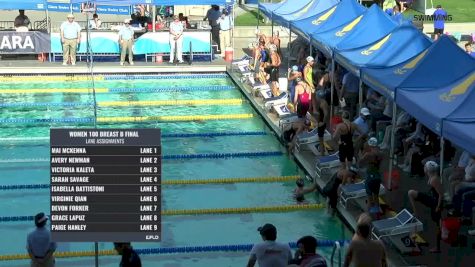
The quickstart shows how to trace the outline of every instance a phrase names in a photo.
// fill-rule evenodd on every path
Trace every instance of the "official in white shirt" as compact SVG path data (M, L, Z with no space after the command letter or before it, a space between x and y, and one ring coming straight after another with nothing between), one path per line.
M170 43L170 59L169 63L173 64L174 63L175 55L175 51L176 53L176 59L177 57L179 63L183 63L184 62L182 56L183 40L183 36L184 26L177 15L173 16L174 21L170 23L169 29L170 31L169 39Z

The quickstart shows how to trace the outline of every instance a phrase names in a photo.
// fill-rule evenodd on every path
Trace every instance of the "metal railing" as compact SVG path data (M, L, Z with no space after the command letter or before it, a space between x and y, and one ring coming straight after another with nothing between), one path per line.
M43 31L47 31L48 29L48 21L45 17L45 19L39 21L35 21L33 24L33 29Z
M342 253L341 251L342 249L339 241L335 241L335 244L334 242L331 258L331 266L334 267L335 265L334 262L334 258L337 251L338 253L338 265L336 265L336 266L341 267L342 265Z
M14 21L0 21L0 29L3 30L9 30L9 29L13 30L15 29L14 25Z

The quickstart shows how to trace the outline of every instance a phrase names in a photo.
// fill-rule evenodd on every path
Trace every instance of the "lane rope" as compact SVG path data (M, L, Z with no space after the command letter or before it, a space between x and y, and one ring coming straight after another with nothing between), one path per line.
M218 91L235 90L235 86L225 85L213 85L211 86L189 86L175 87L169 86L165 87L147 88L110 88L109 91L111 93L129 93L146 92L150 93L151 92L164 92L187 91Z
M213 215L236 214L259 213L288 212L304 210L310 210L323 209L325 206L322 204L296 204L294 205L264 206L260 207L252 207L230 208L201 209L168 210L162 210L161 213L162 216L197 215ZM18 222L33 221L35 216L2 216L0 219L0 223L5 222Z
M91 93L93 89L85 88L52 88L48 89L38 88L33 88L31 89L0 89L0 94L40 94L61 93ZM110 89L106 88L97 88L95 89L96 93L108 93Z
M224 78L228 78L227 74L223 73L211 74L161 74L155 75L151 74L151 75L133 75L128 74L124 75L104 75L104 80L128 80L143 79L141 80L148 79L201 79Z
M260 151L258 152L245 152L223 153L206 153L190 154L162 155L162 159L167 160L192 159L207 159L212 158L210 159L227 158L236 158L259 157L265 157L280 156L284 154L280 151ZM46 162L50 162L50 158L13 158L11 159L0 159L0 163L23 163Z
M231 178L223 178L205 179L183 180L163 180L160 185L189 185L212 184L222 184L245 183L260 183L283 182L294 181L301 177L297 175L291 175L289 176L281 176L259 177L253 177ZM15 185L0 185L0 191L15 190L23 190L42 189L46 189L50 188L50 184L17 184Z
M126 106L164 106L187 105L241 105L244 101L241 99L193 99L191 100L165 100L143 101L108 101L98 102L98 107L105 107Z
M119 123L126 122L144 122L148 121L165 122L199 121L218 120L248 119L253 118L253 114L223 114L221 115L194 115L160 116L146 116L124 117L98 117L97 122ZM76 118L72 117L70 118L20 118L0 119L0 123L21 123L25 124L32 123L30 124L39 123L93 123L95 118Z
M0 76L0 81L3 82L36 82L41 81L42 83L47 82L73 81L90 81L91 79L90 75L76 75L72 76L60 75L54 75L50 76L44 75L28 76L16 75L14 76ZM95 75L94 78L95 81L100 81L104 80L104 76L102 75Z
M268 134L264 131L244 131L242 132L221 132L199 133L176 133L162 134L161 138L184 138L205 137L213 137L236 136L263 136ZM51 137L46 136L42 137L6 137L0 138L0 143L20 142L37 141L49 141Z
M198 246L176 247L168 247L148 248L134 249L139 255L162 254L200 253L209 252L249 252L255 244L238 244L236 245L218 245ZM69 251L67 252L55 252L54 255L57 258L91 257L95 256L95 251ZM317 239L317 247L332 247L337 241L343 246L348 244L351 240L327 240ZM13 254L9 255L0 255L0 261L23 260L30 259L28 254ZM97 252L99 256L112 256L118 253L114 250L101 250ZM296 242L287 242L292 249L298 248Z
M59 107L57 106L64 107L77 107L88 106L93 107L95 103L81 102L68 102L50 103L44 102L46 103L0 103L0 107Z

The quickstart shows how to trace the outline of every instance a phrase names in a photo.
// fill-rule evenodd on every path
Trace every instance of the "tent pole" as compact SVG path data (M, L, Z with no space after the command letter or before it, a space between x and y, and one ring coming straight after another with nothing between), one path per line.
M359 76L359 103L358 110L360 110L363 106L363 83L361 77L361 73ZM357 111L358 113L360 112L358 111Z
M236 18L236 14L235 10L237 5L236 5L235 1L232 7L232 12L233 12L232 16L231 31L231 37L233 52L234 54L235 48L235 44L234 27L234 23Z
M391 191L392 185L392 171L394 162L395 160L397 164L397 159L394 155L395 138L396 126L396 122L397 106L395 102L395 99L393 97L393 104L392 121L391 136L391 140L389 158L388 178L387 187L388 190Z
M152 19L152 32L155 32L156 30L155 26L156 24L156 6L154 5L151 7L153 8L152 13L153 18Z
M332 60L331 71L330 75L331 91L331 103L327 103L330 105L330 121L333 116L333 112L334 110L333 105L334 95L335 81L334 76L335 78L335 62L336 61ZM332 127L332 125L329 126Z
M291 50L291 26L289 23L289 39L287 49L288 49L287 53L288 57L287 58L287 71L290 67L290 57L289 57Z
M258 7L257 14L257 29L259 29L260 19L260 10Z
M445 141L443 137L441 135L440 140L440 165L439 163L440 168L439 168L441 184L443 183L442 174L443 174L444 156L444 147Z
M272 18L271 23L271 35L273 38L274 34L274 22Z

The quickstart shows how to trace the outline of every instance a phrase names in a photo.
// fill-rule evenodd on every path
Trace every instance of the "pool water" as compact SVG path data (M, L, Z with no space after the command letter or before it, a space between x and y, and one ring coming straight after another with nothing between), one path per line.
M282 151L282 156L244 158L163 160L162 180L179 180L302 175L302 171L288 156L277 139L227 76L209 78L198 76L185 79L119 79L94 81L95 88L126 88L139 90L135 92L113 92L97 93L97 117L122 117L235 114L252 114L253 118L241 119L165 122L152 120L138 123L98 123L97 128L161 128L163 134L189 133L259 132L265 134L207 137L163 137L162 142L162 154L232 153L245 152ZM276 213L259 213L224 215L162 216L162 241L158 243L133 243L134 248L172 247L246 244L260 242L260 237L256 229L266 223L272 223L278 228L278 242L293 242L305 235L313 235L320 239L347 239L351 234L338 219L330 216L323 209ZM55 88L91 88L92 80L68 82L39 80L20 80L0 83L0 119L94 118L93 99L93 92L75 93L54 93ZM30 162L26 159L49 159L49 127L62 127L89 128L94 127L93 123L61 123L8 121L0 129L0 185L29 184L49 184L49 161ZM202 185L163 185L162 190L162 206L165 210L252 207L288 205L296 204L292 196L293 182L210 184ZM150 255L142 255L143 266L244 266L248 258L247 252L215 252L213 253ZM16 216L33 215L41 211L49 212L49 189L0 191L0 216ZM0 222L0 235L4 241L0 247L0 255L21 254L26 253L25 247L26 235L33 227L33 222ZM107 101L149 101L170 99L241 99L243 104L235 105L119 106L100 106ZM57 266L94 266L94 257L57 259ZM59 243L58 251L94 250L94 243ZM100 256L100 266L118 266L119 256ZM0 266L28 266L28 260L0 261ZM24 89L52 89L51 93L19 93ZM310 203L319 203L325 200L317 194L306 197ZM321 248L320 252L329 260L332 248ZM205 90L212 86L232 87L227 90ZM111 243L99 243L99 249L112 249ZM166 89L159 92L146 91L155 88L179 88L173 91ZM19 89L18 93L1 93L3 89ZM75 103L71 106L58 105L62 103ZM46 105L37 103L55 103Z

